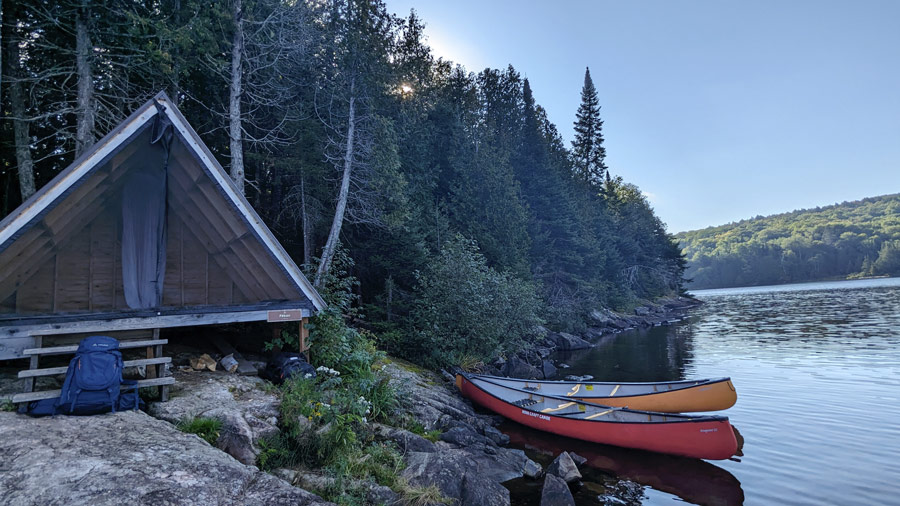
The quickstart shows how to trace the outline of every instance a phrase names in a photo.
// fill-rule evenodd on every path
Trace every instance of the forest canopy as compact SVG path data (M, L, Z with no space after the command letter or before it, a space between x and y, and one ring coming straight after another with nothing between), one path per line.
M900 193L828 206L751 219L716 227L677 234L689 263L685 276L693 280L690 287L695 289L773 284L882 275L900 276Z
M607 163L602 128L600 98L589 70L585 72L580 110L571 112L577 136L568 146L537 101L527 79L514 66L473 72L433 54L424 33L425 23L412 11L404 19L391 14L379 0L330 0L310 3L273 0L76 0L29 0L3 3L0 145L0 206L6 215L145 101L163 89L178 106L292 256L319 285L333 264L346 255L360 314L402 354L435 339L446 340L450 320L458 328L478 329L491 345L473 348L482 358L508 350L504 334L515 343L528 328L541 323L567 330L583 328L588 311L601 307L622 308L680 290L685 259L637 187L623 181ZM456 315L457 306L434 300L437 293L470 294L465 312ZM447 343L448 357L461 352Z

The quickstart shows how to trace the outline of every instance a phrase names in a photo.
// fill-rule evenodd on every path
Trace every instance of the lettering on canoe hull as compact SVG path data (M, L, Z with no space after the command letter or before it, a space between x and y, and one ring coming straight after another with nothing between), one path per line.
M550 417L549 416L534 412L526 410L522 410L522 414L533 417L540 418L538 419L549 421Z
M716 428L713 428L709 429L701 429L700 432L703 433L707 433L716 432L719 430Z

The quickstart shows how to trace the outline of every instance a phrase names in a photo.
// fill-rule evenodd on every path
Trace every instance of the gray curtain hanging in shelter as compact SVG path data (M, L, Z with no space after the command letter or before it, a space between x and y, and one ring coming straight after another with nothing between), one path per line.
M158 113L152 126L150 145L134 155L129 163L135 164L123 189L122 204L122 274L124 294L127 305L133 309L155 308L161 306L166 262L167 171L170 145L173 135L172 124L164 112L164 107L157 102Z

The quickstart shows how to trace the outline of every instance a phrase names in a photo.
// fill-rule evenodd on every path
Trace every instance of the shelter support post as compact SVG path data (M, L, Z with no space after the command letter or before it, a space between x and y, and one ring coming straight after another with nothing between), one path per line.
M160 363L161 364L147 366L146 373L146 378L163 378L167 376L166 368L166 364ZM162 341L160 344L156 344L147 348L147 358L161 358L163 354L163 350ZM163 384L158 387L159 390L160 402L168 402L169 387L168 384ZM159 327L152 329L152 341L161 341Z
M35 377L28 377L23 380L23 393L29 393L34 391ZM34 370L39 368L39 355L31 355L29 361L29 370ZM42 348L42 336L34 336L32 339L33 348Z
M309 336L309 332L305 325L309 322L309 318L305 317L301 319L299 327L299 352L305 354L307 361L310 359L309 346L307 343L307 340Z

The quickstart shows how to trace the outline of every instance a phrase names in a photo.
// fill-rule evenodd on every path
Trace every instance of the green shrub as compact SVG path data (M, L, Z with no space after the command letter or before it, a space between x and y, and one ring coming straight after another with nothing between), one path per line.
M519 351L535 337L535 328L543 322L538 316L539 300L532 285L509 274L498 272L488 266L483 255L479 253L474 242L458 235L445 244L439 255L430 262L424 271L417 274L416 298L410 320L411 326L403 347L408 358L434 367L463 362L489 361L499 355Z
M219 437L222 424L221 420L203 417L196 417L177 422L176 427L183 432L195 434L212 445L215 445Z

